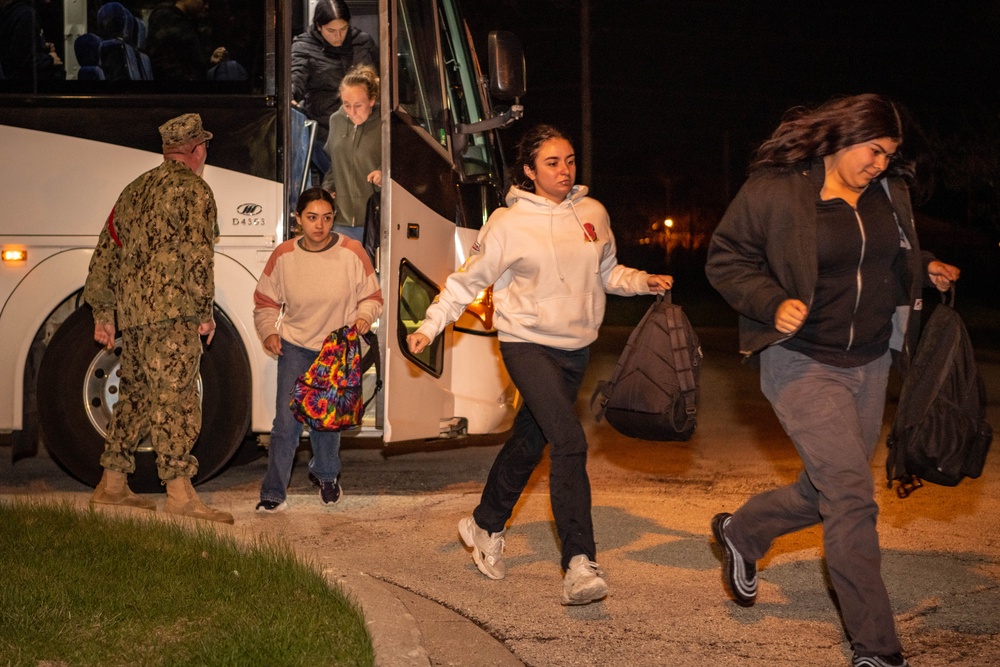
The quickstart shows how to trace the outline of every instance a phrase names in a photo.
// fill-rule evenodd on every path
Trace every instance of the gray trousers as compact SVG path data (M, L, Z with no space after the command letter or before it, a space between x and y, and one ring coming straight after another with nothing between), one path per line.
M858 655L890 655L901 651L889 598L880 571L881 555L876 527L877 513L870 462L881 429L890 360L888 351L882 358L856 368L840 368L820 363L805 355L773 345L761 353L761 387L804 463L804 470L793 484L756 495L735 512L727 532L737 549L749 560L760 560L777 537L822 522L827 566L851 645Z

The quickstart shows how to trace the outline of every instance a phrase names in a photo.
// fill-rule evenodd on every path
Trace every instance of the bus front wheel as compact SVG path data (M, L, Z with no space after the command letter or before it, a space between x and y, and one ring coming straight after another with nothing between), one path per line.
M38 381L39 416L47 451L70 475L91 486L96 486L103 474L99 462L118 390L118 375L121 338L112 351L99 347L93 338L94 324L90 307L81 307L69 316L52 337L42 360ZM202 431L191 452L199 460L199 473L193 480L196 484L217 474L233 456L247 436L250 422L251 378L250 365L237 332L227 317L216 307L214 315L217 327L214 339L202 356L199 383L202 405ZM136 470L128 483L137 493L162 491L155 464L156 457L147 437L135 452Z

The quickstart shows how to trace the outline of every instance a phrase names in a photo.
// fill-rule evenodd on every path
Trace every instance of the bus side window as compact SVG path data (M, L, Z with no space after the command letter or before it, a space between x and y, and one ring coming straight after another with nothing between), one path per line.
M436 31L436 21L433 3L426 0L398 0L399 23L398 54L399 68L401 80L397 93L399 106L420 126L424 128L441 146L447 147L447 132L444 125L445 113L439 66L439 57L434 40L416 39L416 35L434 35Z
M135 39L132 45L136 48L139 61L140 72L143 80L153 80L153 72L151 60L149 56L146 52L146 44L148 33L148 28L145 22L140 18L135 18L136 30Z
M32 3L18 4L0 1L0 19L3 23L0 27L0 79L15 82L8 90L32 90L41 83L63 81L66 75L62 59L54 42L58 41L58 34L52 35L44 29L41 16Z
M98 12L98 23L101 34L104 38L99 47L100 64L107 80L118 80L135 81L144 79L139 52L135 45L138 44L139 20L120 3L112 1L102 6Z
M414 66L411 59L402 57L398 60L398 87L397 92L399 105L407 109L411 108L416 104L417 98L417 91L416 78L414 70Z
M437 378L443 374L443 355L444 349L443 336L437 336L419 355L414 355L408 351L406 336L416 331L423 322L428 308L440 291L433 283L404 260L400 267L400 284L398 310L397 335L401 351L418 366Z
M75 38L73 45L75 54L80 67L77 74L77 78L82 81L106 80L103 69L100 65L99 49L101 41L100 37L94 33L86 33Z

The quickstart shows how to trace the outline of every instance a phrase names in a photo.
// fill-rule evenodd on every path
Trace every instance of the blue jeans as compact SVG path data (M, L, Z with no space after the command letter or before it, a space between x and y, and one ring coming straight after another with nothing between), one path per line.
M364 226L358 226L356 227L334 224L333 231L344 236L355 240L361 243L363 242Z
M298 347L282 339L282 354L278 358L276 409L268 452L268 467L261 485L260 500L280 502L286 500L286 491L303 427L290 410L289 404L297 377L306 372L320 352ZM313 455L308 467L311 473L321 482L332 482L337 480L341 472L340 449L340 433L310 430L310 437Z
M773 345L761 353L761 387L805 465L794 484L755 495L735 512L727 532L735 547L749 560L760 560L777 537L822 522L826 563L852 648L860 655L890 655L902 651L896 632L890 600L880 573L881 555L876 527L878 507L874 499L874 482L869 464L881 430L890 360L890 354L857 368L841 368L823 364L803 354Z
M319 172L320 176L320 182L313 185L320 186L327 173L330 169L332 165L331 159L325 150L325 146L326 138L321 139L317 138L313 143L311 161L311 166Z
M567 351L530 343L503 343L499 346L505 365L524 402L515 419L513 432L493 463L480 503L472 513L478 526L492 533L503 530L524 488L542 456L546 443L551 444L550 498L558 535L562 544L561 566L567 570L571 558L582 553L592 560L597 558L591 512L591 491L586 467L587 441L574 407L589 357L589 348Z

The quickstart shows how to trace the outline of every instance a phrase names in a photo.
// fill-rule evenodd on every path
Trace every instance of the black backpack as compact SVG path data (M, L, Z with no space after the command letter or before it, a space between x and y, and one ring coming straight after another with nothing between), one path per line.
M380 243L381 226L380 218L381 193L372 185L372 194L367 201L362 244L375 270L379 271L378 260L378 251Z
M986 394L984 384L976 365L973 349L963 322L953 307L955 295L953 287L949 299L942 295L943 303L935 308L922 332L913 358L904 376L898 407L888 439L887 480L891 489L894 480L901 480L897 492L900 497L905 497L924 480L940 485L955 486L965 477L975 478L981 475L992 439L992 429L985 419Z
M680 307L671 303L670 292L657 298L630 336L610 380L600 382L591 400L591 409L598 421L603 417L623 435L652 441L687 441L695 431L699 392L698 384L702 354L697 336Z

